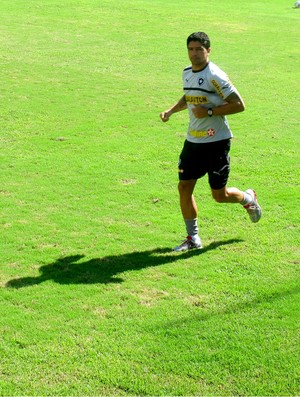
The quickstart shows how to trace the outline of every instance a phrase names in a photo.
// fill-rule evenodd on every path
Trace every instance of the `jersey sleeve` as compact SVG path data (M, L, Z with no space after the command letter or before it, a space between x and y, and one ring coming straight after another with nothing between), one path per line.
M238 93L235 87L231 82L227 74L221 70L219 69L211 72L210 78L210 82L213 90L224 100L231 94L234 93Z

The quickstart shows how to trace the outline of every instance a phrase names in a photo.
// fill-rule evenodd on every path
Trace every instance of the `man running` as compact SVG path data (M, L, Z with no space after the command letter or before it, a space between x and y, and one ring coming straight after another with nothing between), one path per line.
M179 160L179 183L178 187L180 199L180 205L186 228L187 238L183 243L175 247L173 251L184 251L195 248L202 248L202 243L198 231L198 211L193 192L198 179L207 174L213 198L219 203L240 203L247 211L252 222L259 222L262 212L257 200L256 194L253 189L242 191L234 187L227 187L230 168L230 160L229 156L232 134L226 116L244 111L245 107L242 98L225 73L215 64L208 59L211 51L209 36L203 32L197 32L190 35L187 39L187 49L191 65L183 70L183 86L184 94L176 104L161 113L160 117L163 122L167 122L174 113L187 109L189 113L189 124L186 139Z

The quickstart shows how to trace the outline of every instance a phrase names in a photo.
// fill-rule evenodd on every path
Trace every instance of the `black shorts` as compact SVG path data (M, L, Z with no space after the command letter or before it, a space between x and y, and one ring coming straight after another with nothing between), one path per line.
M219 141L210 143L201 144L185 141L179 160L178 166L179 178L181 180L187 180L198 179L202 177L206 174L208 174L210 187L215 190L223 188L227 183L230 170L230 159L229 154L231 142L229 139Z

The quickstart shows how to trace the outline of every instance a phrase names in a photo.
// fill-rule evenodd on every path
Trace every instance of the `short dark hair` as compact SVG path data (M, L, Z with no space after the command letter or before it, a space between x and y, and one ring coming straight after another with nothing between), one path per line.
M187 45L192 41L197 41L201 43L206 49L210 48L210 40L207 34L203 32L195 32L188 36L187 41Z

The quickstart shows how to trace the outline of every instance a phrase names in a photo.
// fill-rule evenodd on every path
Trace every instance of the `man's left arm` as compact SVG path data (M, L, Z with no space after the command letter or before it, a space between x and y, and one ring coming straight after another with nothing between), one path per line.
M226 98L225 99L225 103L219 106L212 108L213 115L222 116L233 114L241 112L245 110L245 106L243 100L240 95L236 94L238 93L233 92Z
M243 100L240 95L234 92L233 92L226 98L225 99L225 103L221 105L214 107L210 108L212 113L211 116L224 116L241 112L245 110L245 106ZM198 106L193 108L193 112L196 118L200 118L209 117L208 110L206 107L200 106Z

